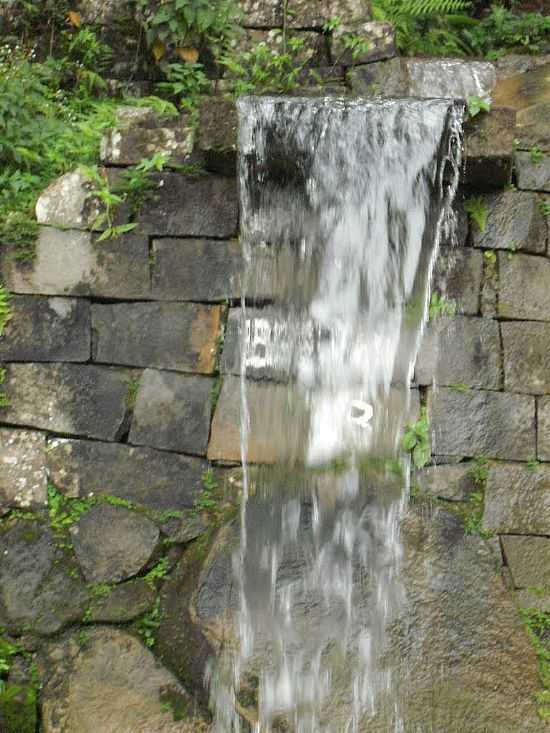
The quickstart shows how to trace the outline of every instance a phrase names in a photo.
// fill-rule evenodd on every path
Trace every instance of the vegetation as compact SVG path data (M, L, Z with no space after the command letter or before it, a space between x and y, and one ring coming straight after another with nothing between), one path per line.
M537 695L538 708L539 716L544 720L550 720L550 614L538 610L534 608L528 608L524 609L520 609L520 614L536 651L539 662L539 668L541 683L544 690Z
M160 603L160 598L157 597L153 608L138 621L136 627L137 632L142 636L144 644L149 648L151 648L155 645L157 632L160 627L162 619L162 613Z
M10 305L10 294L4 286L0 284L0 338L3 334L6 326L10 319L12 315Z
M486 200L480 196L476 196L466 200L464 204L464 209L480 232L484 232L486 228L489 214L489 209Z
M450 301L443 296L436 293L433 293L430 300L428 315L430 321L441 316L454 316L456 313L456 304Z
M408 425L407 429L403 438L402 445L403 450L410 453L414 467L419 469L425 466L429 461L431 457L431 448L429 436L429 427L426 408L422 407L419 419L413 424Z
M0 408L4 408L9 406L9 400L4 390L4 386L6 377L6 368L0 368Z
M476 96L470 96L467 101L467 107L468 115L471 119L475 117L480 113L488 113L491 108L490 102L480 97Z

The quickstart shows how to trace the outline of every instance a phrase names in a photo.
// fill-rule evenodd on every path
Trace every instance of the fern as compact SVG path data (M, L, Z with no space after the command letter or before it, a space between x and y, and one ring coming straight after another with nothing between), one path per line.
M405 0L405 2L401 3L402 13L415 17L434 14L447 14L460 12L469 7L470 3L465 0Z

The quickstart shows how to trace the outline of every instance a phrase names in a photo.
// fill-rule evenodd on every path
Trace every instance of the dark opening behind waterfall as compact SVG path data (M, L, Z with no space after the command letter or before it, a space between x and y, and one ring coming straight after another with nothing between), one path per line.
M239 545L233 557L236 595L233 633L213 670L211 687L216 733L245 730L243 717L254 731L292 731L296 733L353 733L373 729L395 733L412 731L400 700L407 672L393 663L388 650L388 630L406 599L400 572L403 553L399 528L407 510L408 466L400 447L403 426L417 418L418 408L409 387L428 307L430 278L440 238L452 236L452 206L460 165L462 105L446 100L357 101L251 98L240 101L240 181L242 242L245 255L241 333L241 423L244 482ZM251 380L261 380L262 409L249 409L247 391Z

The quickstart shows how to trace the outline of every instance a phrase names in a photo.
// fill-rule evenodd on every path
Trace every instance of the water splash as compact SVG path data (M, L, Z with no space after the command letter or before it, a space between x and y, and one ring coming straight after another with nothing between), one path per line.
M304 733L358 733L369 718L386 708L386 730L396 733L406 730L400 709L399 680L394 679L386 631L405 600L400 578L401 546L398 532L408 501L407 472L399 469L400 432L411 410L409 386L427 310L431 272L442 232L453 224L451 205L458 179L462 109L448 100L407 100L361 101L252 98L240 101L240 144L241 228L245 262L241 330L241 424L244 483L239 546L233 559L238 598L232 641L222 653L211 684L216 733L250 730ZM271 465L250 466L250 460L262 464L262 455L249 455L249 436L261 435L277 451L270 451ZM262 403L254 406L249 399L251 380L262 379Z

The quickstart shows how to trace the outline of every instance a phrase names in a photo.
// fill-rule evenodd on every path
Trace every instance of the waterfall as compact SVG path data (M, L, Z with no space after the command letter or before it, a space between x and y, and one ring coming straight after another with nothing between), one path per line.
M402 430L414 408L409 387L428 308L430 276L441 236L448 236L453 223L452 204L459 172L462 106L449 101L246 98L239 102L241 227L244 258L241 334L241 422L244 483L238 547L233 560L238 597L232 641L227 642L213 675L211 689L216 733L286 731L297 733L358 733L383 709L386 732L406 731L398 689L407 682L393 675L388 631L406 600L400 577L401 548L399 527L407 507L408 465L400 450Z

